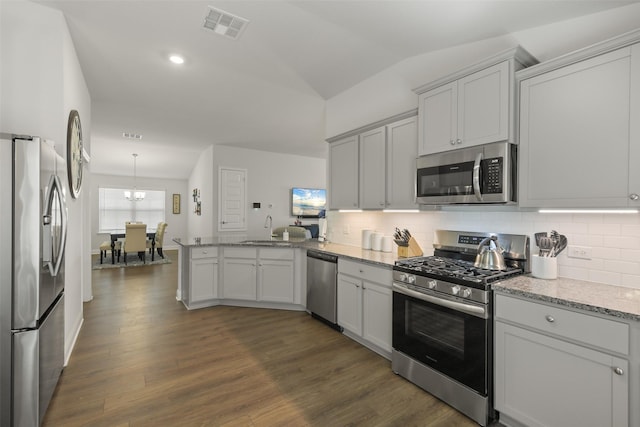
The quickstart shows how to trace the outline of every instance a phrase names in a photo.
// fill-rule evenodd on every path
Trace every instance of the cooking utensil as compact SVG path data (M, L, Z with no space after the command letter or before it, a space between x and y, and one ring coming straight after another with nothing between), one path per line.
M551 238L546 236L543 237L540 237L538 245L539 249L540 249L539 256L544 257L548 257L553 247L553 242Z
M537 232L539 233L535 233L535 240L536 244L539 248L540 244L538 243L540 242L540 238L544 237L548 237L547 233L545 232Z
M503 255L504 249L501 248L497 240L497 236L491 236L482 240L478 246L476 258L474 263L474 267L491 270L506 270L507 268ZM494 244L494 248L490 247Z
M565 235L558 235L558 239L553 248L551 252L550 256L555 257L556 257L567 247L568 241Z

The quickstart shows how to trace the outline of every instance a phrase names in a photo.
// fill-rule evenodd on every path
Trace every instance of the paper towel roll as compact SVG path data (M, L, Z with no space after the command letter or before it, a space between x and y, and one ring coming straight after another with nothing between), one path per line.
M367 250L371 249L371 235L373 232L373 230L369 230L365 229L366 230L362 230L362 245L361 243L362 248Z
M374 232L371 236L371 249L375 251L381 251L382 249L382 240L383 234L381 233Z
M392 252L393 248L393 241L391 236L383 236L382 241L382 251L385 252Z

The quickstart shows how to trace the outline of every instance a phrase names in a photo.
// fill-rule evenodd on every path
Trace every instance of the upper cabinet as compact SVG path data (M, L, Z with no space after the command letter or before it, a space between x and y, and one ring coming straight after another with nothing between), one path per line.
M528 52L518 47L490 58L478 64L413 90L419 95L419 108L418 155L424 155L493 142L506 141L514 142L515 112L515 72L538 62Z
M328 140L330 144L329 155L329 209L356 209L379 210L391 208L396 209L417 209L415 201L415 160L417 156L417 122L416 111L414 110Z
M331 144L329 151L329 205L330 209L354 209L358 208L358 185L359 181L358 177L359 171L358 167L359 161L358 157L359 149L359 135L353 135L339 140Z
M640 122L640 31L584 49L519 73L520 90L519 205L525 207L612 208L640 207Z

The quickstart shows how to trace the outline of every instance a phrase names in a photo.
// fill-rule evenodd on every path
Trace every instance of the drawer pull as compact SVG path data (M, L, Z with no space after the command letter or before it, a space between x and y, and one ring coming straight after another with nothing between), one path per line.
M555 322L555 318L554 317L550 315L546 315L545 318L548 322L552 323Z
M622 369L623 368L617 367L613 369L615 374L620 375L620 376L624 374L624 370Z

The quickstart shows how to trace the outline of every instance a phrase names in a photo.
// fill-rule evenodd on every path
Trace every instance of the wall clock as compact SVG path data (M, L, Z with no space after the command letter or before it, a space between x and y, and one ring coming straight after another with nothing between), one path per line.
M77 198L80 192L82 183L83 161L82 155L83 153L83 144L81 124L79 114L77 110L72 110L69 115L67 131L67 168L70 191L73 198Z

